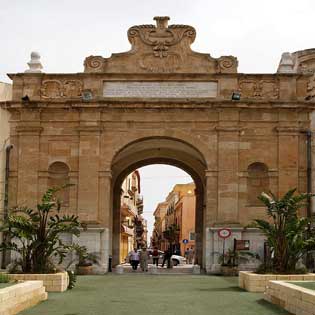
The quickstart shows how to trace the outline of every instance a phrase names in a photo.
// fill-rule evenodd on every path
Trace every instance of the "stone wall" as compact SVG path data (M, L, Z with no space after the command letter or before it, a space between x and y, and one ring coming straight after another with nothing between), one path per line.
M43 285L43 281L37 281L27 281L4 288L0 290L0 315L14 315L47 299L47 293Z
M294 284L294 281L289 283L284 281L269 281L264 295L264 299L271 303L277 305L286 310L291 314L302 315L313 315L315 307L315 291L308 289L302 287Z
M69 277L67 272L59 272L61 273L49 274L9 274L9 276L10 280L23 281L29 281L40 280L43 284L47 292L63 292L67 290L69 283Z
M239 272L239 287L244 289L250 292L265 292L268 285L271 280L288 281L315 281L315 273L301 274L288 274L284 275L268 274L257 274L252 272L244 271Z

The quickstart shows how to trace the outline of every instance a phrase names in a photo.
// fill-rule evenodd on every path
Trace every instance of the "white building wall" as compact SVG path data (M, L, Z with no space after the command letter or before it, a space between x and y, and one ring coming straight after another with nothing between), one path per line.
M0 109L0 218L4 217L3 216L4 196L4 190L5 168L5 149L9 142L9 112L1 108ZM0 101L6 101L12 99L12 85L7 83L0 82ZM2 240L2 233L0 233L0 243ZM2 256L0 252L0 263L2 260Z

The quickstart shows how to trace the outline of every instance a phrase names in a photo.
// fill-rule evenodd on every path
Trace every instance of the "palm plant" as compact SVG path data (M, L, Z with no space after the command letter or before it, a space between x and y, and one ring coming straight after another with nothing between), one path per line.
M59 216L61 206L61 202L55 197L55 193L69 185L66 186L48 189L43 196L40 204L38 204L35 210L25 207L16 207L11 210L0 227L0 232L6 232L9 237L10 241L4 241L0 246L0 251L9 250L17 252L20 257L19 261L23 272L28 273L43 273L52 272L54 268L52 261L54 257L58 259L58 264L62 263L70 247L64 244L60 237L61 233L68 233L79 236L80 232L80 223L77 216L73 215L67 215Z
M281 274L286 273L294 273L295 271L297 262L311 250L315 249L315 233L311 226L310 219L298 216L298 210L305 205L302 202L310 196L307 194L299 194L295 195L296 189L291 189L283 197L279 199L271 193L269 194L263 193L258 197L264 204L266 206L267 214L270 219L269 221L257 219L255 221L257 227L266 235L268 245L271 250L271 257L270 271Z

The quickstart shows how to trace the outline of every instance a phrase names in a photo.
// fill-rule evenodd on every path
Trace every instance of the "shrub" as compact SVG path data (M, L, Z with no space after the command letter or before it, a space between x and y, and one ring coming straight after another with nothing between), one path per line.
M297 262L307 254L311 250L315 249L315 232L311 227L310 219L302 217L298 217L298 210L304 206L303 202L310 195L302 194L295 195L296 188L287 192L282 198L278 199L272 194L262 193L259 199L266 205L267 214L271 221L261 220L255 220L256 226L266 235L268 245L271 251L271 255L270 262L260 267L260 272L271 272L280 274L293 273L297 272L296 267Z
M52 258L57 258L60 265L69 250L69 246L64 244L60 237L61 233L67 233L79 236L80 232L80 223L77 216L69 215L59 216L61 205L60 201L55 196L56 192L66 187L61 187L48 189L43 196L40 204L38 204L35 210L25 207L16 207L11 209L8 216L0 227L0 232L5 232L9 237L10 241L4 241L0 246L0 251L7 250L11 250L17 252L20 257L18 262L21 266L22 272L27 273L48 273L55 272L56 268L52 262ZM53 213L55 211L58 213Z
M10 281L9 276L6 274L0 273L0 283L9 283Z

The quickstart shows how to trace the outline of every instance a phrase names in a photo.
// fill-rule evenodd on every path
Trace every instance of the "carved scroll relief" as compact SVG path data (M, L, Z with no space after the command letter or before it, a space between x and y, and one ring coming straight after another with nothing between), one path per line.
M42 82L41 91L41 97L44 98L50 99L65 98L77 98L81 97L83 85L82 81L78 80L45 80Z
M277 80L273 79L263 79L259 80L255 78L249 78L245 79L240 79L239 82L239 89L243 98L267 99L278 99L279 97L279 84Z

